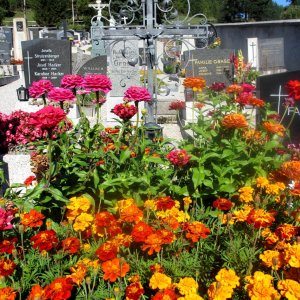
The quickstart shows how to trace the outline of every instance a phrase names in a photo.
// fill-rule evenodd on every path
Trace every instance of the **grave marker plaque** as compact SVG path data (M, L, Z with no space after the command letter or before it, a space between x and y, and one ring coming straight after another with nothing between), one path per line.
M122 96L127 88L131 86L136 86L140 85L139 76L139 66L138 61L139 53L138 42L134 41L129 43L121 42L117 42L110 50L109 69L110 77L112 81L112 90L110 94L112 96ZM136 65L131 65L127 62L132 59L136 59L137 61Z
M24 70L25 84L28 88L33 82L38 80L43 79L51 80L55 86L60 86L61 79L64 75L72 73L71 54L71 43L68 41L57 40L51 39L39 39L23 42L22 43L22 51L24 59Z
M197 50L184 51L183 59L184 59L183 65L186 65L186 77L195 77L200 76L205 78L207 85L210 85L215 82L223 82L226 84L230 84L230 78L232 75L232 65L230 61L230 56L233 52L233 50L227 49L195 49Z
M284 102L288 95L286 85L289 80L300 80L300 71L294 71L290 72L287 72L276 74L259 76L256 81L257 89L257 97L262 99L271 104L271 109L277 112L281 116L283 116L285 109ZM299 101L295 101L295 107L289 107L285 116L283 120L283 125L287 126L290 122L294 111L295 111L294 119L291 125L290 130L291 142L296 144L300 143L300 108Z
M101 56L97 56L85 62L79 69L77 73L78 74L84 76L88 74L107 74L107 56L105 55Z
M259 69L263 71L282 69L285 67L284 60L284 39L282 38L273 38L271 39L260 39L258 40L259 50L258 48L259 56Z

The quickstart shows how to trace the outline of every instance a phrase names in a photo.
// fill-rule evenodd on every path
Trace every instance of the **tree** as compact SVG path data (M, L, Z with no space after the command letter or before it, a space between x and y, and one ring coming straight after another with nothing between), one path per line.
M282 19L296 19L300 18L300 5L290 5L282 14L282 16L281 14Z
M66 19L71 17L71 6L69 0L29 0L30 6L34 13L34 18L38 25L43 26L56 26L60 24L61 20Z

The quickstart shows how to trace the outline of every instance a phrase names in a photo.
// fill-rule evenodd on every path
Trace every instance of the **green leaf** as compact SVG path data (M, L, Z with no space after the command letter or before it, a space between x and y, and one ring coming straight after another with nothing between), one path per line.
M93 179L94 187L96 190L98 186L100 182L100 180L99 175L97 169L94 169L93 175Z
M120 163L122 164L130 157L131 151L128 149L126 149L122 151L120 157Z
M56 200L61 201L67 203L68 199L64 197L64 196L61 191L53 187L49 187L47 190L54 198Z
M191 169L192 173L192 180L194 185L194 189L196 189L201 184L205 177L203 170L197 168L193 168Z

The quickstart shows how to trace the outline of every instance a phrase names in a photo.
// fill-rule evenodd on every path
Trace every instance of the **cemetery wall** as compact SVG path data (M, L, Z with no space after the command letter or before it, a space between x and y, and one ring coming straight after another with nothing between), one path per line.
M229 49L242 50L245 58L248 59L248 51L247 38L257 38L258 40L265 40L270 39L270 44L272 39L283 39L284 58L284 68L288 71L300 70L300 41L299 37L300 27L300 19L296 20L272 21L259 22L220 24L214 24L217 30L218 35L221 39L221 49Z

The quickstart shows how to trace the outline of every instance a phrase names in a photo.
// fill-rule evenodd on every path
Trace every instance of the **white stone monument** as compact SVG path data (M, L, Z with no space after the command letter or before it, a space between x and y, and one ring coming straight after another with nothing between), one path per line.
M27 41L29 38L29 34L27 26L26 19L24 18L14 18L13 21L13 39L14 55L14 59L19 60L23 60L21 42L23 41Z

